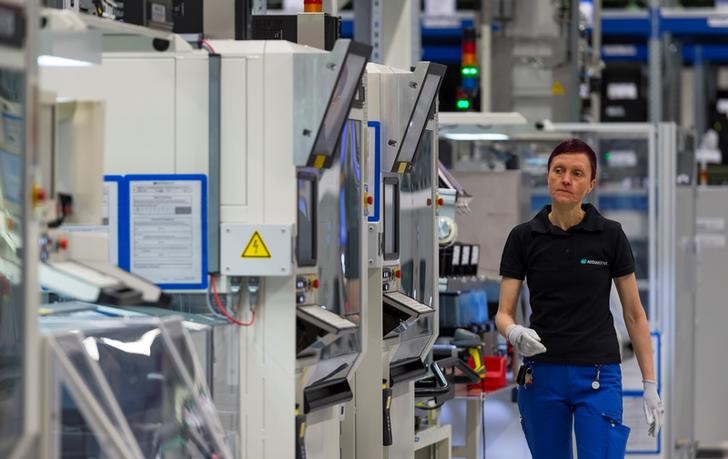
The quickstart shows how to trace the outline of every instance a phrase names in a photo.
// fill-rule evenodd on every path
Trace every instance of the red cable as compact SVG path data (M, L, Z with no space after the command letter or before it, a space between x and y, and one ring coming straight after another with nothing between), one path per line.
M255 321L256 317L255 311L251 309L252 316L250 322L245 322L239 321L231 316L223 305L219 297L214 279L212 275L210 275L210 281L212 288L214 298L220 312L231 322L239 326L246 327L253 325Z
M217 53L214 48L209 42L209 41L205 39L201 42L203 46L207 47L212 54L217 54Z

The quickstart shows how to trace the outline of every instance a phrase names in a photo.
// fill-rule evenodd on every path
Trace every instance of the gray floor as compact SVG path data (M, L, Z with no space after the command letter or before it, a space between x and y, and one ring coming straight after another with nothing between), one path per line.
M517 405L511 402L510 390L502 390L487 395L484 403L485 435L485 456L480 445L477 459L498 458L521 459L532 459L521 429ZM440 416L441 424L452 424L452 440L453 446L464 446L466 442L466 399L457 398L446 403ZM453 458L462 457L453 455Z

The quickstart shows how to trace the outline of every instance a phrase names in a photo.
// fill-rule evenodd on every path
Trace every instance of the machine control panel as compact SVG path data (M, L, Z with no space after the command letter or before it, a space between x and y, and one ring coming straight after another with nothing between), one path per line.
M382 273L382 290L386 292L389 291L395 291L399 289L399 280L401 277L401 271L398 266L391 266L383 268Z
M313 274L301 274L296 277L296 304L300 305L307 304L315 304L317 299L317 292L320 282Z

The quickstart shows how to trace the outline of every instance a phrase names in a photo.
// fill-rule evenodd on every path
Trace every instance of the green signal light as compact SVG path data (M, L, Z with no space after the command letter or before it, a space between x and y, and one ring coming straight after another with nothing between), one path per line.
M469 66L461 68L461 75L468 77L473 77L478 75L479 71L477 67Z
M469 100L465 99L458 99L456 103L456 105L457 109L462 110L466 110L470 108L471 104Z

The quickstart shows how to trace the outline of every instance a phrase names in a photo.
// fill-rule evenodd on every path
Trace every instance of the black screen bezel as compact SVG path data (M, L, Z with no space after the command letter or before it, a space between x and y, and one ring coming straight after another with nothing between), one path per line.
M307 170L301 170L297 172L297 192L296 208L297 212L296 219L297 224L296 231L296 251L295 249L297 263L299 267L305 267L316 266L317 262L317 244L318 196L318 175L315 171ZM300 188L298 185L298 181L306 181L310 182L311 186L310 206L311 210L310 222L311 230L311 257L306 258L302 258L300 254L301 241L300 236L301 221L299 216L298 207L298 203L300 200Z

